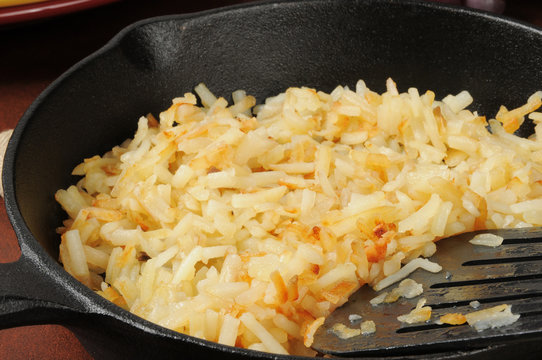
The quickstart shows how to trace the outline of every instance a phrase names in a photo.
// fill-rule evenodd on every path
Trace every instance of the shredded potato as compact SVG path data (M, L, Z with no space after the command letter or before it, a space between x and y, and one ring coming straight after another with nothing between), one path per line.
M530 116L535 123L535 134L527 140L511 134L541 104L540 93L534 94L524 106L509 111L503 106L493 121L465 109L473 100L467 91L436 101L433 91L422 93L412 88L402 94L390 78L382 95L371 91L360 80L354 90L340 86L328 94L308 88L291 88L255 107L256 99L236 90L231 106L200 83L195 90L203 105L199 108L195 94L188 93L173 100L173 104L156 119L151 115L140 118L135 136L104 155L85 159L72 173L83 177L77 184L57 192L55 197L70 217L58 230L61 235L60 259L67 271L110 301L164 327L219 343L263 351L309 355L315 332L329 314L365 283L381 289L402 279L419 266L431 271L440 271L440 266L420 258L433 255L436 239L476 229L542 225L542 148L540 112ZM416 321L424 321L431 310L419 305Z

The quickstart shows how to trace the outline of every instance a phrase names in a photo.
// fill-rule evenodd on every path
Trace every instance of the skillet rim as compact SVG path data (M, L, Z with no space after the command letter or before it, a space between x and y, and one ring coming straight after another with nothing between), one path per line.
M7 213L21 248L21 258L17 261L30 261L43 276L58 280L63 286L62 292L68 292L77 297L85 309L75 309L84 313L107 315L115 318L146 333L174 339L189 344L193 344L241 355L266 358L307 358L256 352L251 350L223 345L173 331L144 319L109 302L85 286L66 272L56 259L48 254L26 224L18 205L15 181L15 164L18 149L28 123L34 118L34 114L57 88L62 87L64 82L80 69L85 67L99 57L119 47L123 39L134 30L150 24L172 21L179 23L187 22L193 19L201 19L210 18L218 14L232 13L255 8L270 8L283 5L303 6L316 3L335 3L342 7L351 0L264 0L247 3L243 3L191 13L166 15L140 20L123 28L103 46L70 67L50 84L34 100L17 123L5 154L2 179L5 193L4 198ZM461 16L483 17L492 22L498 22L508 27L542 36L542 28L529 23L493 13L436 2L428 2L421 0L355 0L353 2L365 2L374 4L407 5L443 11Z

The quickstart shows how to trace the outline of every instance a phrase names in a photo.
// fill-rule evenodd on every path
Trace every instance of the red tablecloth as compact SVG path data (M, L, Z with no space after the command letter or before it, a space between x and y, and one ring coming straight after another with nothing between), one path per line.
M191 12L249 1L247 0L199 0L194 2L157 0L126 0L89 10L31 23L18 24L0 27L0 131L9 128L13 128L26 109L40 92L51 82L72 65L101 47L121 29L134 21L153 16L168 14ZM92 359L70 331L60 325L40 325L0 330L0 359ZM19 249L15 235L7 218L5 208L0 205L0 262L11 262L19 257ZM506 15L542 26L542 2L527 0L509 0Z

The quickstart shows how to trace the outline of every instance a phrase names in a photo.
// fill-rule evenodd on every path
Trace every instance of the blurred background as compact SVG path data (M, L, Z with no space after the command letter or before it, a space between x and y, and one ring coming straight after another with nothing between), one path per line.
M206 0L190 1L158 0L40 0L0 0L0 131L14 127L32 101L55 79L70 67L101 47L123 28L134 22L145 18L169 14L186 13L249 2L251 0ZM59 325L42 325L0 330L0 359L91 359L71 332ZM542 1L524 0L433 0L440 2L492 11L538 26L542 26ZM13 262L20 256L17 242L6 215L5 207L0 203L0 262Z

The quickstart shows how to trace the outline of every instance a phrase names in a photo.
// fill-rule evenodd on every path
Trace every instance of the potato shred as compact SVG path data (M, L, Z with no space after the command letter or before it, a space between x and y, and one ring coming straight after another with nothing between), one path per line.
M473 100L467 91L436 101L431 90L421 94L414 87L401 94L392 80L388 79L386 93L376 94L359 81L354 89L339 86L329 94L307 88L291 88L255 107L256 100L242 91L233 92L233 104L214 96L202 83L194 88L203 106L198 106L195 94L189 93L174 99L171 107L160 114L159 121L151 115L140 118L135 136L102 156L87 158L72 173L83 177L76 185L57 192L55 197L70 217L58 231L61 235L60 260L68 272L112 302L166 328L224 344L275 353L311 354L309 347L322 320L364 284L375 285L415 259L433 255L437 239L475 229L542 225L542 113L533 113L541 104L541 93L533 94L524 106L509 111L503 106L492 121L465 109ZM513 134L529 112L537 130L529 140Z

